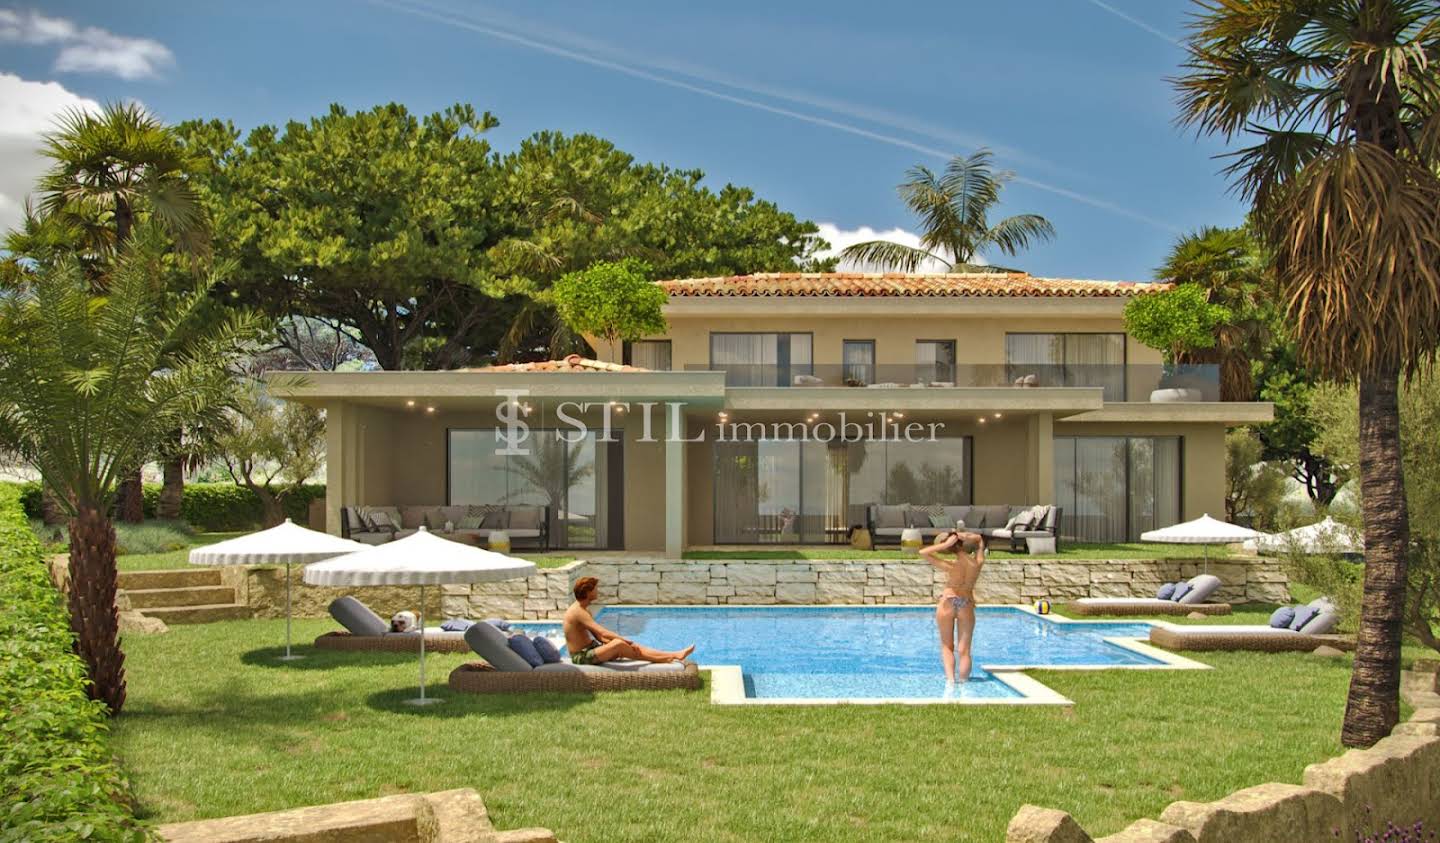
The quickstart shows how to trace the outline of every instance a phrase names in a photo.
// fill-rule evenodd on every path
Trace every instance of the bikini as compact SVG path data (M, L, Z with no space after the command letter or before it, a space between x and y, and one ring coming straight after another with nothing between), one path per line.
M953 596L948 598L955 610L963 610L973 605L970 598L962 596Z

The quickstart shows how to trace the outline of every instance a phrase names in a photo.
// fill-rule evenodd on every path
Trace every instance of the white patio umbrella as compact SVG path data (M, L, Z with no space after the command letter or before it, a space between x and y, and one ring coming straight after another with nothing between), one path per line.
M1211 544L1229 544L1259 538L1267 534L1212 518L1205 513L1201 518L1163 528L1142 533L1140 539L1145 542L1198 545L1204 545L1204 558L1206 571L1208 572L1208 549Z
M426 585L461 584L504 580L529 576L537 570L533 563L433 535L423 527L408 537L308 566L304 572L304 581L312 585L337 586L420 585L420 697L406 701L417 706L441 701L425 696L424 598Z
M281 659L286 661L304 658L291 653L291 565L312 563L362 549L367 546L360 543L296 525L288 517L283 523L274 527L214 544L195 548L189 553L189 564L212 566L247 565L286 565L286 653Z
M1287 531L1259 538L1254 541L1255 550L1282 552L1294 549L1307 554L1340 553L1363 553L1363 541L1355 530L1328 517L1322 521Z

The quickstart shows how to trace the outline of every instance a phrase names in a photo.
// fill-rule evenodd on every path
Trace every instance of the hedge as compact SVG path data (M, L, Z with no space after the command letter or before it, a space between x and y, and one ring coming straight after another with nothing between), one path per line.
M129 784L106 745L108 731L105 705L89 699L85 691L87 677L84 663L75 652L62 597L52 584L38 543L23 515L15 488L0 488L0 607L0 685L5 699L0 708L0 814L0 841L144 841L152 838L132 814Z
M262 509L259 499L249 490L229 483L187 483L182 497L181 518L198 529L208 531L234 531L252 529L261 525ZM286 500L286 514L302 526L307 523L309 502L325 496L325 485L309 483ZM41 518L41 500L40 483L5 484L18 488L26 517ZM153 519L161 485L157 484L144 484L144 515Z

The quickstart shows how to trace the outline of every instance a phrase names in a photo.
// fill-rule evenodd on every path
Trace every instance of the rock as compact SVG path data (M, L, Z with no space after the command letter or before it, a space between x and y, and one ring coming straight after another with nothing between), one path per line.
M815 602L816 594L816 584L805 582L781 582L776 586L775 593L776 598L779 603L794 604L809 604Z
M838 604L859 604L863 602L863 584L852 582L835 582L822 578L816 585L815 595L817 603Z
M658 584L653 582L636 582L628 583L622 581L618 591L619 602L630 604L655 604L658 599Z
M1334 839L1333 830L1345 827L1345 811L1339 799L1329 793L1309 787L1280 783L1267 783L1235 792L1215 802L1203 803L1180 801L1172 803L1161 814L1161 822L1187 829L1199 843L1231 843L1280 839L1315 841Z
M1345 653L1339 649L1326 645L1321 645L1314 649L1311 654L1316 656L1334 658L1344 657Z
M1091 571L1089 566L1072 564L1053 564L1042 567L1041 574L1043 583L1048 586L1088 586L1090 582Z
M760 563L750 563L748 564L734 564L729 566L728 577L729 584L735 586L774 586L776 582L776 566Z
M1071 815L1063 811L1024 804L1007 825L1005 843L1092 843L1092 839Z
M1192 611L1187 614L1185 618L1199 620L1205 620L1210 616L1198 611Z
M642 569L638 568L622 568L619 572L619 581L622 585L629 583L658 583L661 578L661 573L650 569Z
M121 633L131 632L141 634L158 634L168 632L168 627L161 619L149 617L138 611L121 611L119 615L119 629Z
M661 582L658 589L657 602L675 604L688 604L703 603L708 595L706 584L699 582L671 582L667 579Z
M1186 829L1147 819L1140 819L1122 831L1112 835L1098 839L1095 843L1195 843L1194 837Z
M914 563L893 563L884 565L884 571L886 582L893 586L929 586L933 579L933 569L928 565L922 565Z

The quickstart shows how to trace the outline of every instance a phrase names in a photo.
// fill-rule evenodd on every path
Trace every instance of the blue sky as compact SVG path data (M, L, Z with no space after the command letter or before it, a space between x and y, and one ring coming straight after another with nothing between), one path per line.
M945 155L987 146L1020 178L1005 191L1002 212L1037 212L1054 222L1059 238L1007 263L1047 276L1148 279L1178 233L1207 224L1236 224L1244 211L1218 172L1220 144L1176 127L1169 76L1177 72L1189 0L1033 0L1029 2L803 3L516 2L445 0L262 0L226 5L170 2L10 4L0 0L0 169L11 173L0 185L0 223L12 223L22 189L14 181L37 165L26 157L49 109L89 101L135 98L167 120L220 116L244 127L310 117L336 102L358 109L395 99L422 113L463 100L500 117L490 142L504 151L537 130L592 131L642 159L703 169L712 185L744 184L796 214L833 227L850 240L857 229L915 228L894 188L912 164L942 165Z

